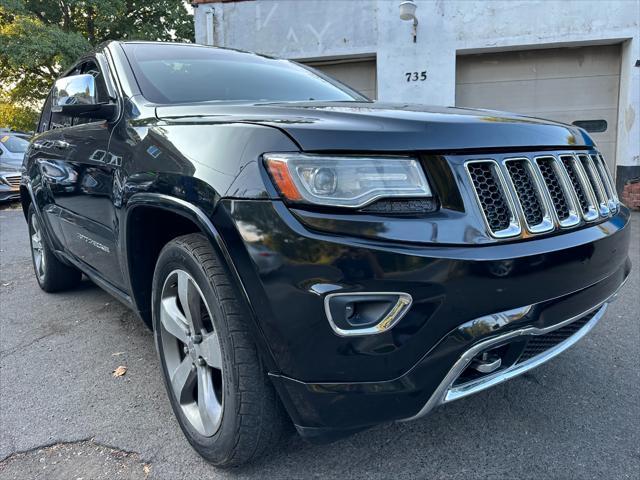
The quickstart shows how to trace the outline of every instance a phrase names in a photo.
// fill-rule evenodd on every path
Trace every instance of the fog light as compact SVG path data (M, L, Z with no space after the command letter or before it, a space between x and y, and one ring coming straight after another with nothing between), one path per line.
M335 333L341 336L353 336L379 334L389 330L395 326L408 311L412 303L412 298L409 294L400 292L367 292L363 293L335 293L325 296L325 311L329 322Z

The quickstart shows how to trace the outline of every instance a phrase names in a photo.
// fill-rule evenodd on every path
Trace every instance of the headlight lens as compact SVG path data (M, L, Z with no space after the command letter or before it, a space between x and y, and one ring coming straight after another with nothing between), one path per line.
M393 156L343 156L282 153L265 155L266 166L281 194L289 201L331 206L359 208L381 198L418 198L431 197L432 193L425 175L418 161L412 158Z

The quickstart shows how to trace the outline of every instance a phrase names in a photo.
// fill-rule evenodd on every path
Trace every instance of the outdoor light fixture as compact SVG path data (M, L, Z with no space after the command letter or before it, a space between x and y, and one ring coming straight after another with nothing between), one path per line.
M417 18L415 14L417 6L413 0L408 0L400 3L399 7L400 9L400 18L405 21L409 21L413 20L413 42L416 43L417 37L417 30L418 22Z

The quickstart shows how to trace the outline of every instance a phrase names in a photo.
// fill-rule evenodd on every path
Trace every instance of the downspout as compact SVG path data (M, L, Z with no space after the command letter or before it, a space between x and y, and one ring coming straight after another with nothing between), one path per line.
M215 32L215 11L214 7L208 7L205 11L205 19L206 33L205 44L212 46L215 44L214 36Z

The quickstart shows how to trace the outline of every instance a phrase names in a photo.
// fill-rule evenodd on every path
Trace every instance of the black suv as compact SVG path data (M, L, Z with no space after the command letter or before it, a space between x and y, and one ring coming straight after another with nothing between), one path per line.
M490 111L376 103L316 71L296 63L238 51L183 44L111 42L84 57L54 85L25 158L20 198L28 221L36 278L48 293L74 287L83 273L138 313L154 333L171 406L188 440L199 453L216 465L236 465L253 459L278 439L292 421L301 436L316 441L328 441L375 424L419 418L437 406L478 392L536 367L571 346L594 327L629 274L629 211L620 203L606 164L589 135L579 128L533 118Z

